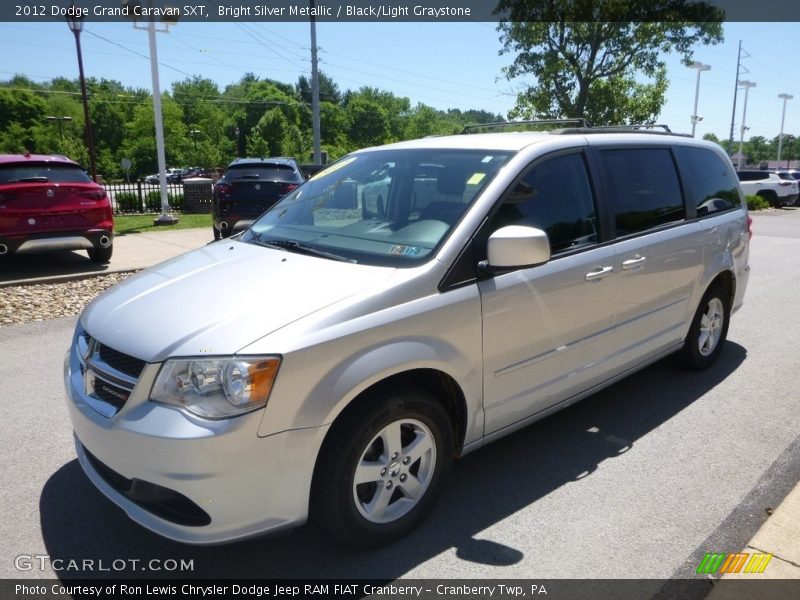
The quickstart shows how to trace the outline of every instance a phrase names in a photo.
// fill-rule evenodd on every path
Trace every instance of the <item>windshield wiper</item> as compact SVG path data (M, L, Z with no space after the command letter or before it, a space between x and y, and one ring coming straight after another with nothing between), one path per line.
M257 236L256 238L259 243L265 246L275 247L289 251L345 262L356 263L356 260L332 253L291 240L263 240Z

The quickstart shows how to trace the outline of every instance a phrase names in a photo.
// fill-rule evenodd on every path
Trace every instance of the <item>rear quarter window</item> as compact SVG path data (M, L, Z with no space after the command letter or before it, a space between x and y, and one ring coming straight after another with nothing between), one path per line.
M636 233L686 219L681 188L672 154L668 148L627 148L603 150L599 153L604 176L610 188L610 201L616 226L616 236L622 236Z
M770 178L769 177L769 173L761 172L756 171L752 172L745 171L741 171L736 173L740 181L756 181Z
M741 207L741 200L736 176L730 165L714 152L705 148L683 147L678 149L679 155L683 158L682 167L686 177L689 198L687 200L695 205L698 217L713 213Z

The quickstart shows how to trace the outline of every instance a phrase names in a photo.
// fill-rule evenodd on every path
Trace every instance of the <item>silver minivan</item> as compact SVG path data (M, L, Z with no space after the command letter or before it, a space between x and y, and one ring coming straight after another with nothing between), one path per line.
M92 482L135 521L168 538L197 545L230 541L300 525L311 517L346 544L382 544L407 532L425 516L441 492L453 459L569 405L672 352L692 369L711 367L722 351L731 315L741 306L747 284L750 221L734 169L718 145L668 133L574 127L545 132L491 133L428 138L359 151L344 157L293 191L243 232L138 273L94 300L81 315L63 370L79 462Z

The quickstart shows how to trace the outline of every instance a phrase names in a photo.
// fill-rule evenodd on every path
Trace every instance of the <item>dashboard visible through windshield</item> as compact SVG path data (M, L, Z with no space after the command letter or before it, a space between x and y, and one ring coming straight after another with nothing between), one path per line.
M255 222L242 237L243 241L331 258L372 265L412 266L430 258L482 190L511 156L510 152L417 149L368 151L347 156L316 175L282 200Z

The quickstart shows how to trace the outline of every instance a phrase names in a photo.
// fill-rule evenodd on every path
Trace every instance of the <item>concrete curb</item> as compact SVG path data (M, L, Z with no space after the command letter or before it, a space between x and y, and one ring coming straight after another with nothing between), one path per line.
M714 583L714 588L707 597L708 600L731 600L751 597L752 588L738 586L732 582L744 580L755 581L767 579L772 580L800 580L800 483L798 483L748 543L740 552L748 554L769 554L773 555L763 573L747 573L743 572L726 574ZM785 587L786 595L781 594L782 588L775 588L771 590L775 595L770 595L770 600L777 598L796 599L797 587Z

